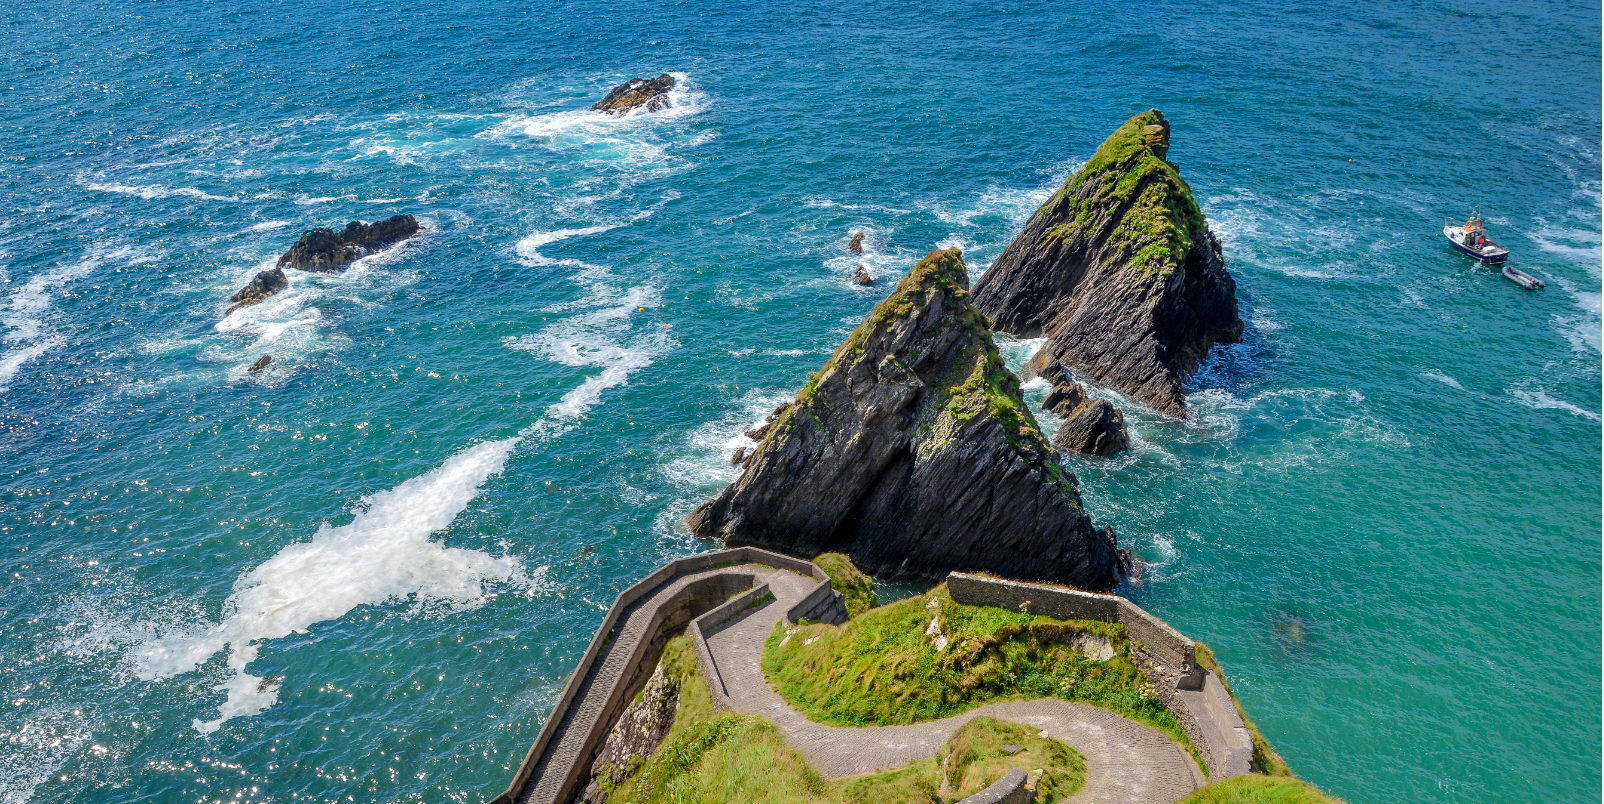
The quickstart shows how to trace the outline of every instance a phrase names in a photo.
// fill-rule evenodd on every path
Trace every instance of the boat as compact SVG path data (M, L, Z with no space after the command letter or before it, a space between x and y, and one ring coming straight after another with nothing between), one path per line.
M1542 289L1546 284L1538 278L1506 264L1502 269L1502 275L1511 281L1529 290Z
M1507 259L1510 251L1486 238L1482 221L1477 210L1467 222L1461 226L1445 221L1443 234L1457 250L1483 263L1492 264L1503 264Z

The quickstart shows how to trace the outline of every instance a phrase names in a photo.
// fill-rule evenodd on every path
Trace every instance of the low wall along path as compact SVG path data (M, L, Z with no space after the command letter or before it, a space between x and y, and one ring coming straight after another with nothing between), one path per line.
M844 604L821 569L808 562L749 547L698 555L670 563L619 596L510 786L493 804L568 804L578 794L606 734L655 667L663 644L683 627L690 627L700 664L717 707L755 713L775 723L790 743L828 777L849 776L898 767L935 754L953 731L975 717L986 716L1029 724L1072 746L1087 759L1087 785L1068 801L1107 804L1172 804L1205 783L1190 755L1160 732L1101 709L1051 698L991 704L942 720L903 726L844 728L814 723L788 706L767 683L760 668L762 644L778 622L803 619L837 624L846 620ZM1022 609L1050 616L1123 622L1140 648L1137 657L1167 707L1175 712L1217 779L1248 771L1252 743L1217 679L1196 667L1193 643L1123 598L955 573L948 578L949 591L957 602Z

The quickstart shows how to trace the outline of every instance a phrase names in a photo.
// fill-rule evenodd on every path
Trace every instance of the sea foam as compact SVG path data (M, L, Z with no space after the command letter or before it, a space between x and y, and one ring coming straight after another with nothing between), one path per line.
M502 470L519 437L481 443L460 452L435 469L363 499L352 522L338 527L324 523L309 541L292 544L239 578L222 609L229 614L217 625L206 630L174 634L139 646L134 652L137 675L144 679L161 679L193 671L217 653L228 649L226 678L213 689L228 693L216 719L192 722L197 731L211 733L230 718L260 713L277 702L277 683L248 674L247 665L256 658L260 642L307 631L313 624L339 618L362 605L378 605L415 596L418 600L461 606L484 600L486 582L514 580L523 573L515 557L495 557L479 551L448 547L429 537L448 527L478 494L483 483Z

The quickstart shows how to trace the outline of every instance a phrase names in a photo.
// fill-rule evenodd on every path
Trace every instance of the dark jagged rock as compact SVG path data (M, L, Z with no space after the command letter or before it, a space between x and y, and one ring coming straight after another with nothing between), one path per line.
M268 367L272 361L271 355L264 355L255 362L248 370L249 373L256 373L261 371Z
M665 674L660 663L639 698L626 708L607 737L591 768L591 780L580 799L583 804L604 804L608 799L607 789L623 783L629 776L660 744L672 726L677 709L679 685Z
M229 298L229 302L234 302L225 313L225 317L240 308L257 304L288 286L288 280L281 268L275 268L259 272L246 286Z
M850 280L852 284L859 286L872 286L875 280L869 274L865 266L861 264L859 264Z
M279 259L278 268L290 267L298 270L329 273L338 271L358 259L386 249L417 234L421 229L413 215L405 214L368 224L352 220L341 233L322 227L309 230Z
M1238 340L1243 328L1237 309L1235 283L1224 267L1221 247L1176 168L1166 160L1170 124L1157 109L1134 116L1116 131L1037 213L974 288L975 306L992 320L995 329L1020 337L1049 336L1052 357L1076 372L1173 416L1184 415L1183 379L1195 371L1215 343Z
M863 251L863 243L865 235L863 232L858 232L852 236L847 245L848 250L852 252L861 254Z
M669 107L672 103L668 94L675 85L674 77L665 73L655 78L649 79L634 78L627 81L610 91L604 98L593 105L591 110L615 114L622 114L636 108L644 107L646 111L658 111Z
M809 557L825 552L844 552L863 570L884 578L940 579L950 570L989 571L1012 578L1056 581L1096 590L1112 588L1129 569L1129 553L1119 550L1111 528L1096 529L1083 509L1075 476L1064 469L1021 398L1017 378L1005 368L983 317L970 305L965 268L958 250L929 253L848 339L783 412L747 461L743 476L687 517L686 525L694 534Z
M747 447L738 447L730 460L731 465L738 466L743 465L747 456Z
M1123 412L1106 400L1090 399L1081 384L1073 381L1066 370L1048 357L1041 362L1039 372L1051 382L1051 389L1042 407L1065 420L1052 438L1053 445L1065 451L1111 456L1129 448L1129 436L1123 424ZM1044 349L1030 362L1034 365L1048 351Z
M1123 413L1107 400L1094 399L1073 409L1053 437L1053 444L1062 450L1105 456L1111 456L1129 449L1129 437L1123 423Z

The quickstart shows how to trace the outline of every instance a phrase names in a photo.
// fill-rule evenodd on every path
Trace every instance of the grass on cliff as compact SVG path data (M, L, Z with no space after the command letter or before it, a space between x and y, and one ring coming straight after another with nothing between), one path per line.
M1050 230L1050 235L1066 241L1089 234L1088 228L1101 212L1125 208L1119 223L1109 240L1120 249L1126 260L1144 275L1168 278L1183 270L1187 254L1204 243L1207 229L1205 219L1186 183L1172 164L1156 155L1144 140L1143 128L1160 120L1153 110L1131 117L1101 144L1091 158L1068 180L1050 204L1056 203L1065 194L1076 194L1078 199L1069 219ZM1090 193L1079 198L1084 187Z
M849 618L856 617L873 608L876 603L873 579L857 569L848 556L834 552L817 555L812 561L830 577L833 589L842 594Z
M880 302L819 370L810 374L793 407L777 422L776 432L789 427L792 415L813 415L809 407L818 403L817 390L819 382L832 371L851 369L864 355L864 345L875 332L912 316L938 294L950 294L958 306L958 325L969 331L965 354L954 362L956 369L933 381L942 397L941 411L960 421L968 421L985 411L1002 425L1008 446L1018 448L1023 445L1044 458L1052 478L1069 491L1067 478L1022 396L1017 376L1006 367L983 316L969 304L967 272L959 248L931 251L915 265L887 298Z
M1329 796L1314 787L1294 778L1282 776L1269 776L1253 773L1219 781L1199 790L1182 800L1179 804L1344 804L1340 800Z
M1064 742L1040 737L1034 728L980 717L955 732L934 759L920 760L896 770L837 780L824 779L799 752L786 745L779 729L771 723L754 715L714 712L708 688L699 670L688 633L669 641L664 652L665 672L681 684L675 720L663 743L619 785L609 790L609 800L634 804L689 802L704 804L937 804L977 793L1011 768L1044 769L1034 801L1045 804L1075 793L1085 784L1084 759ZM1000 749L1007 742L1024 749L1011 756Z
M1065 621L992 607L954 603L944 585L926 593L871 610L841 626L777 627L765 644L761 665L770 684L788 703L814 721L843 726L906 724L944 718L993 700L1052 697L1098 706L1158 729L1177 742L1191 747L1173 715L1163 708L1146 679L1129 658L1128 638L1123 625L1098 621ZM1098 663L1064 643L1079 634L1108 639L1116 654ZM934 618L945 646L927 633Z

